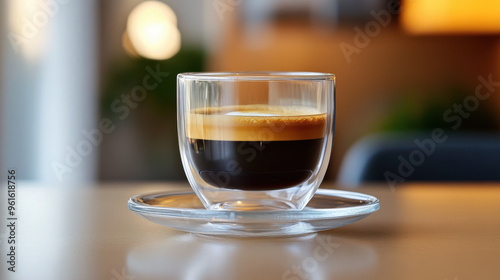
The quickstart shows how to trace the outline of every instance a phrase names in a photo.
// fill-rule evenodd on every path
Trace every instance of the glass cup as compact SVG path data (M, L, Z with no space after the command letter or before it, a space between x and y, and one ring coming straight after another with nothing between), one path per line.
M335 76L331 74L302 72L244 72L240 73L182 73L177 76L178 137L183 166L191 186L206 208L210 210L237 210L248 211L271 210L302 210L313 195L324 177L330 157L333 138L335 106Z

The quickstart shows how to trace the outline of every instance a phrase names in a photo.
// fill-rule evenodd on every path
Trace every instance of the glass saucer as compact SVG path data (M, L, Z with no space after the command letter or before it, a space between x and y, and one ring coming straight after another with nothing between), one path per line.
M304 210L244 211L206 210L194 192L169 192L138 195L129 199L128 204L130 210L146 219L158 224L183 231L199 234L241 237L276 236L285 236L298 235L331 229L349 224L360 220L379 209L379 200L375 197L364 194L337 190L319 189Z

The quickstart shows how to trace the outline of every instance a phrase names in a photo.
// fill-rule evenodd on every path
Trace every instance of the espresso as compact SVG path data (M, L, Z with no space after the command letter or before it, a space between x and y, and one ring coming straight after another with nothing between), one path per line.
M194 168L204 181L213 186L221 188L244 190L274 190L287 188L299 185L309 179L317 167L324 144L324 138L326 122L326 115L309 108L297 107L282 107L263 105L248 105L218 108L205 108L201 110L193 110L186 118L186 131L189 147L189 156Z

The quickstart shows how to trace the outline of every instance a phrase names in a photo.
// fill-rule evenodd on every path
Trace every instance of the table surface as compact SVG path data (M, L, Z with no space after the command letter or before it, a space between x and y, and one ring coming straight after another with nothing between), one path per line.
M110 279L114 280L137 279L396 279L436 279L440 280L485 279L500 279L500 184L410 184L394 189L383 186L367 186L354 190L379 197L382 209L363 220L347 226L306 236L283 238L260 238L240 239L205 237L169 229L145 220L128 210L127 201L129 197L142 193L188 188L187 184L177 183L100 184L88 187L49 187L34 183L19 182L17 195L16 254L16 273L9 272L5 261L7 237L6 226L2 226L0 279ZM2 221L6 221L6 200L2 194ZM332 184L323 184L321 188L337 188Z

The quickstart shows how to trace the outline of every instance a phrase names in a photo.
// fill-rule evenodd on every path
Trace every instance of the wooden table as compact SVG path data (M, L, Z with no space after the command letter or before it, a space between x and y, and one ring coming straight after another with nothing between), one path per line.
M377 196L382 201L380 211L357 223L317 234L288 238L235 239L203 237L181 232L151 223L130 212L127 207L127 198L136 194L178 188L187 188L187 184L164 183L160 184L101 184L85 188L74 187L56 188L25 182L18 182L16 244L16 273L7 271L7 237L6 226L2 226L0 279L206 279L436 279L441 280L486 279L500 279L500 185L458 184L422 184L406 185L394 190L384 186L368 186L355 190ZM1 219L6 224L6 199L2 192ZM330 184L324 184L322 188L335 188Z

